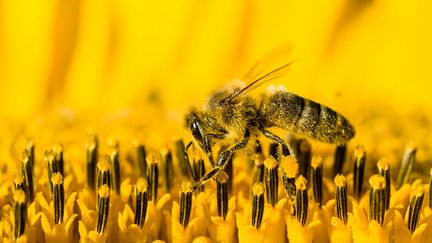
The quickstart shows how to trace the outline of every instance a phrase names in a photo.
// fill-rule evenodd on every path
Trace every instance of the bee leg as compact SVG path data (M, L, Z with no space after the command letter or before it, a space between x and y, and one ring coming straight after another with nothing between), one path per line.
M231 146L227 149L220 153L217 164L198 181L192 186L191 190L194 191L201 186L205 184L217 174L225 169L229 161L232 157L236 151L246 146L250 138L250 134L249 130L246 130L244 137L240 142Z
M288 175L285 170L284 172L283 166L279 166L279 170L281 170L282 177L282 181L286 191L289 197L292 202L295 200L296 189L295 180L297 176L298 175ZM265 129L261 128L260 130L263 134L263 135L272 140L280 144L282 148L282 152L283 156L292 156L296 157L294 152L290 145L285 141L281 138L279 137L275 134Z
M198 181L193 184L191 188L191 189L193 192L195 191L201 186L205 184L211 180L209 179L211 179L221 170L219 166L215 166L217 167L214 167L208 172Z
M288 156L290 155L295 156L294 150L292 148L288 143L281 138L275 134L263 128L260 128L260 130L264 136L280 144L282 148L282 152L283 156Z
M226 134L206 134L204 137L204 149L206 153L206 154L210 161L213 168L215 165L215 164L212 152L211 147L212 146L211 139L222 139L224 138Z
M205 135L203 147L206 154L212 166L213 168L215 164L211 148L211 142L210 137L206 136Z

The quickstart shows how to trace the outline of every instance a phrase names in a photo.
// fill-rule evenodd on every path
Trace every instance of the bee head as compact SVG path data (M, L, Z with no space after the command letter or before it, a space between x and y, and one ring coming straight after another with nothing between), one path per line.
M191 131L191 133L195 139L196 140L200 143L202 143L204 138L203 126L197 110L193 109L185 116L185 127Z

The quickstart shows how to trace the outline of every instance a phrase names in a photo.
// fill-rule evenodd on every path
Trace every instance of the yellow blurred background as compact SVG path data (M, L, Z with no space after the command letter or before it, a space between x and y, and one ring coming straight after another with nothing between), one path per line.
M431 3L427 1L373 0L304 1L298 0L257 1L251 0L227 1L193 0L189 1L89 0L62 1L46 0L30 1L0 0L0 118L10 120L23 121L49 110L64 107L72 110L103 114L116 113L126 108L145 109L145 104L154 102L167 111L182 113L188 105L201 103L211 90L245 73L260 57L282 44L290 43L298 60L287 77L277 81L296 93L333 107L345 114L358 114L368 110L381 109L376 112L385 116L388 106L400 112L428 111L432 101L430 95L432 76L429 65L432 54Z

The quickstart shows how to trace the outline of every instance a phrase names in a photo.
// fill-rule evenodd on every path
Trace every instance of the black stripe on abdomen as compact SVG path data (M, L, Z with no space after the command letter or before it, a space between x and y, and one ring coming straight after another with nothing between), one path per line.
M302 135L306 137L315 138L315 127L316 127L318 123L320 118L321 108L320 104L317 103L307 99L302 98L303 102L303 108L299 118L296 123L294 128L294 132L300 135Z
M323 105L320 105L321 109L321 111L318 122L314 130L316 138L317 139L321 141L329 143L333 143L339 139L338 126L339 128L338 121L339 121L343 118L338 115L335 111Z

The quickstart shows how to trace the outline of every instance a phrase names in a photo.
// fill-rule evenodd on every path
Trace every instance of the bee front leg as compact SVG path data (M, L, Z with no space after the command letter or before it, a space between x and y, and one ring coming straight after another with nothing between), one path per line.
M244 137L241 141L231 146L220 154L218 158L217 164L198 181L191 187L192 191L194 191L199 187L207 183L210 179L214 178L215 175L224 170L230 160L236 151L246 146L250 138L250 134L249 130L246 130Z
M260 128L260 130L264 136L276 142L281 145L282 149L282 152L283 156L288 156L290 155L296 157L294 151L288 143L284 140L275 134L263 128Z
M222 139L227 135L224 133L216 134L210 133L205 135L204 134L203 144L203 148L205 152L207 157L208 157L210 162L213 168L215 165L215 164L211 148L212 148L212 143L211 139Z

